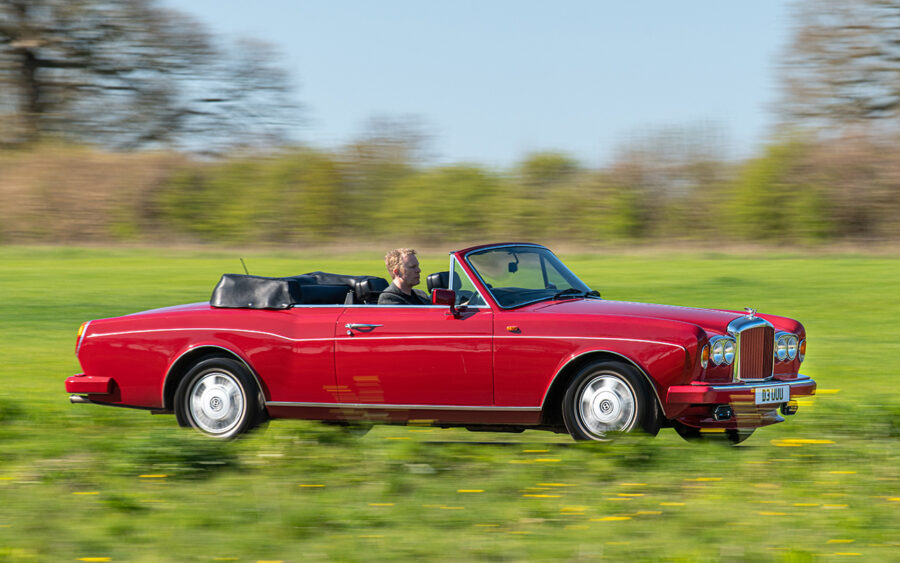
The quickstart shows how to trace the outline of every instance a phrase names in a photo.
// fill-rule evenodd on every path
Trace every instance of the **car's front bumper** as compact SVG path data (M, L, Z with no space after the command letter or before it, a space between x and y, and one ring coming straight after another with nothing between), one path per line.
M768 388L787 385L790 389L790 400L803 396L815 395L817 384L812 378L801 375L797 379L779 380L775 379L763 382L726 384L694 384L673 386L669 388L666 397L666 414L668 418L677 420L686 425L703 428L735 428L764 426L782 421L779 411L784 403L756 404L756 390L762 388ZM718 419L713 413L718 406L731 406L734 416L724 420Z

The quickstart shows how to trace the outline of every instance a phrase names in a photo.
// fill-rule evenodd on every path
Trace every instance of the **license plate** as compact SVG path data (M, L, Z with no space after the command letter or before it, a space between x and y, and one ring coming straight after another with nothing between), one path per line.
M790 387L786 385L780 386L762 387L755 389L755 401L756 405L765 404L783 403L790 400Z

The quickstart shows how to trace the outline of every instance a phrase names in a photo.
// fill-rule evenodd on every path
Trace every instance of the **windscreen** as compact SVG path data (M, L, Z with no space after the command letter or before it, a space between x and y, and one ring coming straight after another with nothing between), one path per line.
M507 308L547 299L570 297L584 297L591 294L591 289L577 278L553 253L543 247L512 246L494 248L473 252L467 255L467 259L499 305Z

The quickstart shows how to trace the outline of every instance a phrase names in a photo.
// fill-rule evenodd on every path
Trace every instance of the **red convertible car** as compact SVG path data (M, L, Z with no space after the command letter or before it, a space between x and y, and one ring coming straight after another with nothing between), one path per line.
M341 424L422 421L438 426L493 431L547 430L570 433L577 440L607 440L611 433L641 430L655 435L661 427L673 427L687 439L716 433L738 443L759 427L779 422L797 411L796 397L815 393L816 382L798 373L806 350L805 328L795 320L770 315L605 300L575 276L550 250L537 244L509 243L473 247L450 253L449 270L427 276L431 305L377 305L377 296L389 283L380 277L314 273L278 278L225 274L214 290L210 301L85 322L77 333L76 353L84 372L65 380L72 402L133 407L174 414L179 423L214 437L231 438L270 418L313 419Z

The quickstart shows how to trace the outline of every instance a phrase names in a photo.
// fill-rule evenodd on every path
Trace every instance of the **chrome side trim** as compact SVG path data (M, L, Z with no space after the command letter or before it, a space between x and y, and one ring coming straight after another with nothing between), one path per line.
M353 336L343 336L334 338L335 341L348 341L371 340L430 340L439 339L443 340L448 339L484 339L489 340L494 337L491 335L447 335L441 334L419 335L414 336L408 335L384 336L369 336L365 333L353 333Z
M546 339L569 340L594 340L613 341L636 342L663 345L679 348L687 353L685 346L667 342L628 338L608 337L577 336L539 336L517 335L495 335L494 339ZM597 350L604 353L607 350ZM614 353L621 356L622 355L609 351L610 353ZM628 359L624 356L621 357Z
M331 341L331 337L325 338L293 339L285 336L270 332L224 327L192 327L186 328L181 328L148 329L92 334L91 338L107 336L117 336L131 334L190 331L213 331L238 332L270 336L289 341Z
M266 406L266 401L261 382L256 372L250 365L241 355L234 351L224 347L216 345L200 345L187 349L175 359L169 366L161 388L161 404L166 408L165 399L165 394L166 384L174 366L177 365L181 358L186 355L197 350L207 348L212 348L222 350L237 358L248 370L254 379L260 394L261 406Z
M599 353L608 353L620 357L636 368L643 376L653 392L657 400L660 407L664 404L661 399L652 379L639 365L629 358L619 353L609 350L590 350L582 353L572 358L558 370L548 385L542 398L542 406L546 401L550 390L553 386L556 380L562 371L566 370L571 363L588 354ZM672 345L684 349L680 345Z
M399 410L445 410L468 411L491 411L514 412L533 412L540 411L543 407L513 407L491 406L445 405L402 404L332 403L300 402L270 401L265 405L270 406L305 407L329 408L364 409Z
M532 339L569 340L590 340L636 342L669 346L679 348L687 352L684 346L668 342L639 339L608 337L598 337L574 335L559 336L531 335L481 335L477 334L469 335L447 335L435 334L433 335L406 335L384 336L364 336L367 340L380 339L408 339L412 340L437 338L446 339ZM93 334L91 338L97 337L147 333L193 331L203 331L238 332L270 336L291 342L327 342L345 340L350 339L346 337L303 338L293 338L269 332L221 327L193 327L189 328L173 328L140 330Z

